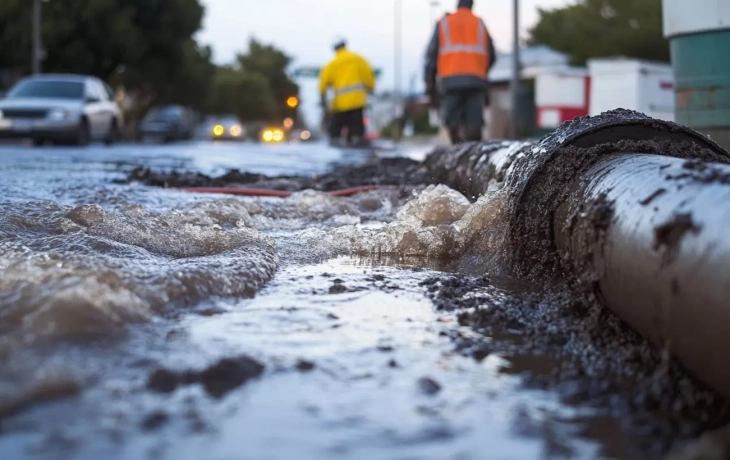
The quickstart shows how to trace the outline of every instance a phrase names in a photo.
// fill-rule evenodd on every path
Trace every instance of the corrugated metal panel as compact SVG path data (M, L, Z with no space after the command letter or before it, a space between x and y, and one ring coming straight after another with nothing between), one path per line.
M665 38L677 35L730 28L730 0L663 0L663 26Z
M708 135L726 149L730 149L730 60L725 58L730 46L730 30L712 32L674 37L671 41L671 54L674 67L676 100L676 112L677 122Z

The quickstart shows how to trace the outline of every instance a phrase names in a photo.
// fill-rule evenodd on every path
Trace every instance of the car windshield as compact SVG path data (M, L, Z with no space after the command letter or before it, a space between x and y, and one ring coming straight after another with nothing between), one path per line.
M19 83L8 92L8 98L47 98L70 99L82 99L84 92L84 86L83 82L63 81L35 80L27 80Z
M240 123L237 117L233 116L223 116L225 117L214 118L213 121L214 124L220 124L227 125L238 124Z
M183 109L180 107L166 107L160 108L152 109L145 118L149 121L156 121L169 120L178 118L182 117L183 113Z

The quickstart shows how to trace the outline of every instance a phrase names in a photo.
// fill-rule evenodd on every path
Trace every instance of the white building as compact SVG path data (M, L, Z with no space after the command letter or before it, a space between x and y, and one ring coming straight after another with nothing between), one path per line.
M632 59L619 58L615 59L595 59L587 62L591 80L590 99L590 115L597 115L603 112L617 108L623 108L639 111L653 118L674 121L675 96L673 86L673 73L671 65Z

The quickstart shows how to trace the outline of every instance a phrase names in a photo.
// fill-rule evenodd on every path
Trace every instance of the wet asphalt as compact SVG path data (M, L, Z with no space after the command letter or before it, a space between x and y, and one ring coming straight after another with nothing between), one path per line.
M512 326L494 327L459 316L476 306L470 295L484 287L484 282L456 283L429 268L429 263L386 258L333 257L324 251L321 259L282 265L270 281L252 299L208 298L184 309L164 312L145 324L130 325L127 336L117 340L56 343L53 350L41 349L0 356L11 369L29 355L44 373L64 365L72 371L33 394L24 406L0 416L0 458L41 458L310 459L361 458L404 459L655 458L670 449L673 432L631 435L621 416L591 404L590 398L571 399L551 377L561 357L522 352L523 335ZM220 196L202 196L125 181L136 168L189 171L215 176L233 169L264 175L312 175L326 172L336 164L361 164L373 159L372 153L332 149L320 144L271 145L198 142L180 144L95 146L83 149L0 145L0 178L5 186L0 206L47 201L70 207L92 203L111 213L139 205L152 212L169 212L196 203L228 199ZM489 291L486 304L509 306L510 287ZM12 380L0 371L0 402L13 396ZM634 437L657 436L662 441L646 446ZM423 148L400 152L422 158ZM285 229L276 229L268 235L275 239Z

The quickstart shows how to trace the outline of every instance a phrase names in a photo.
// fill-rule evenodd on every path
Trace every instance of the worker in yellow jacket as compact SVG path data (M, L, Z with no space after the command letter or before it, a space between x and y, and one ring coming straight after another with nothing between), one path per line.
M339 143L343 128L347 128L347 142L351 145L365 145L364 109L367 105L368 94L373 92L375 88L375 78L373 70L367 61L361 56L348 50L344 39L337 39L334 45L335 57L320 72L319 87L322 107L330 116L328 129L331 142L335 145ZM332 88L334 96L328 108L327 102L327 90Z

